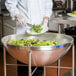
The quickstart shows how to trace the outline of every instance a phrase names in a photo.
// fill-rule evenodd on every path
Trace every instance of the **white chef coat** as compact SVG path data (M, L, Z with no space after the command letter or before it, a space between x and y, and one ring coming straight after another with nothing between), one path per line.
M6 7L10 13L10 14L13 20L14 18L15 20L15 16L18 14L22 15L26 21L28 23L33 25L34 24L41 24L43 20L44 17L46 16L50 17L52 13L52 7L53 5L52 0L6 0L5 4L6 6ZM18 23L16 24L20 26L17 26L17 31L19 28L19 31L23 30L22 31L24 30L25 31L24 29L28 29L27 28ZM21 30L20 29L21 27Z

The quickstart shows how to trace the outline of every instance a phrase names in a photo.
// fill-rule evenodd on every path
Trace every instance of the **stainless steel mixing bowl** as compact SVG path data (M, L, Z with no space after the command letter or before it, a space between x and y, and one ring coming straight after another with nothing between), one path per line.
M2 42L5 47L9 53L11 55L18 60L26 64L28 64L28 52L31 51L32 52L32 56L31 59L32 57L31 62L32 66L46 66L51 64L58 60L58 59L67 53L73 43L73 38L70 36L62 34L52 33L44 33L46 34L32 36L27 34L22 34L16 35L17 34L12 35L9 35L2 38ZM53 46L25 46L11 45L7 44L7 41L10 40L19 40L20 39L33 39L48 40L55 40L59 42L60 44L61 45Z

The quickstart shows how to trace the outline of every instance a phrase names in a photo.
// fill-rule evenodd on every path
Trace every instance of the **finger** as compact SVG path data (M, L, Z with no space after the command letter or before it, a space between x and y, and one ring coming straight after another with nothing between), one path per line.
M22 24L22 20L18 19L18 21L21 25Z
M26 21L27 20L23 19L23 24L26 25Z
M25 25L26 25L26 21L22 18L18 18L17 20L20 24Z
M26 23L24 23L24 26L26 26Z
M25 25L25 21L23 19L21 23L24 25Z

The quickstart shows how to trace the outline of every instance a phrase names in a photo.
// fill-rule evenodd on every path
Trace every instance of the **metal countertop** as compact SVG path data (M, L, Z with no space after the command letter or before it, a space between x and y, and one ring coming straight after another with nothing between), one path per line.
M67 15L60 15L62 16L58 16L50 20L50 22L62 24L69 24L76 25L76 17L72 17Z

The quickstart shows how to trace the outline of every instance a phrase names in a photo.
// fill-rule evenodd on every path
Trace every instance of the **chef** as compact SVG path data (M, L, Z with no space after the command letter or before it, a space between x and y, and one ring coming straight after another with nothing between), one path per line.
M40 25L47 26L48 22L49 19L52 14L52 7L53 5L52 0L6 0L5 4L7 9L8 9L9 12L12 19L12 20L16 20L16 34L22 34L26 33L27 29L29 29L29 26L27 25L31 25L29 24L34 25L35 24L36 25ZM38 67L37 71L39 70L39 72L42 73L38 75L38 72L37 73L36 75L36 72L34 76L43 76L42 75L43 68L39 68ZM26 76L28 76L27 74ZM41 69L41 72L40 70Z

